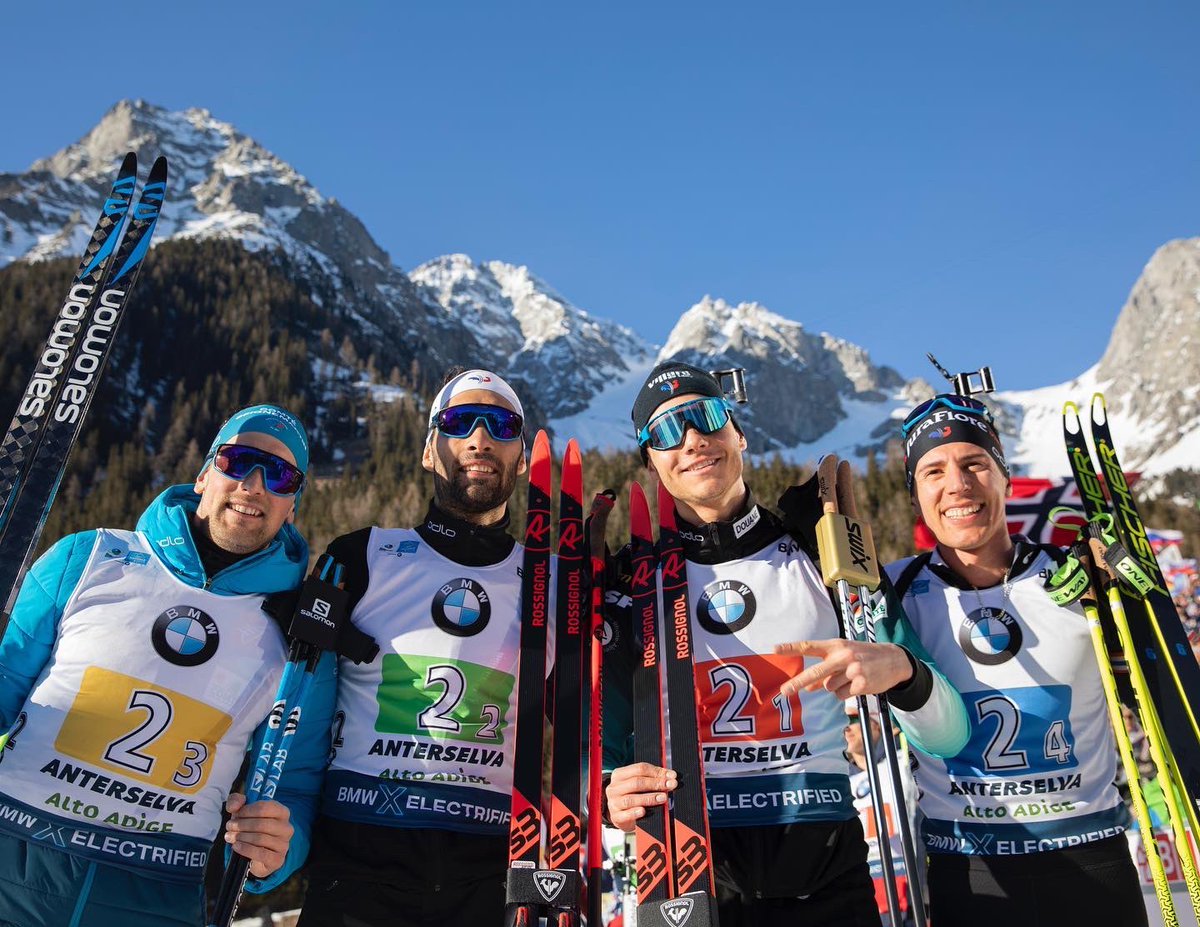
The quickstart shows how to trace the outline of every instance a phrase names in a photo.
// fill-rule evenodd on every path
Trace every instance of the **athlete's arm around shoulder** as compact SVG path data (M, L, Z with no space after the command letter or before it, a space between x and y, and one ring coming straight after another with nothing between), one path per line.
M49 659L56 639L59 623L78 584L96 543L97 532L93 530L69 535L60 540L38 559L26 575L0 646L0 730L10 726Z
M968 716L960 694L941 671L914 629L892 584L891 577L899 573L894 567L902 567L902 563L889 566L885 575L881 577L881 591L887 610L876 618L875 631L877 641L900 645L929 672L917 672L909 683L890 692L889 699L897 720L912 744L924 752L937 757L952 757L961 751L969 739L970 727Z

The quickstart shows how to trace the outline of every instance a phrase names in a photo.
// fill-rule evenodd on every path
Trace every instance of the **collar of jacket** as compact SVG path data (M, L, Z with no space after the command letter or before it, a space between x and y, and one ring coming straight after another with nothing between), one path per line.
M1026 573L1043 549L1042 545L1034 543L1022 535L1014 535L1012 556L1007 575L1007 583L1013 582ZM944 562L939 549L935 548L928 564L929 569L946 583L961 590L972 590L976 588L955 572Z
M433 549L446 558L465 566L490 566L503 561L510 555L516 542L508 532L510 520L507 510L502 520L492 525L482 526L458 518L444 511L431 500L424 521L414 529Z
M190 585L223 595L263 595L293 589L300 584L308 564L309 550L307 542L291 524L286 524L267 547L208 577L201 563L191 532L191 523L201 497L194 492L192 484L170 486L152 502L138 520L137 530L147 537L160 560L180 579Z
M692 525L680 517L677 509L676 518L682 545L686 559L694 563L713 564L731 561L753 554L785 534L781 521L772 512L756 503L751 490L747 488L746 496L734 519L698 525Z

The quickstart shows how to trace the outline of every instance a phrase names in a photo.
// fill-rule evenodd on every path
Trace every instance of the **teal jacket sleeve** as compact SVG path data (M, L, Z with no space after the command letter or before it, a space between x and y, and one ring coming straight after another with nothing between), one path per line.
M288 753L274 800L288 807L294 832L284 864L266 879L248 879L247 888L250 892L263 893L278 887L305 862L310 846L312 826L320 800L320 793L330 748L331 731L336 698L336 654L327 651L320 657L303 709L300 722ZM252 745L252 756L256 757L267 730L267 721L257 729ZM289 705L295 692L289 694Z
M893 706L893 714L912 745L923 752L941 758L957 755L965 746L970 736L969 720L961 695L937 667L932 657L919 639L889 581L885 578L882 587L886 611L878 608L881 599L875 599L877 613L875 632L877 642L897 644L927 667L932 677L932 684L928 696L920 707L905 711Z
M50 659L65 606L75 591L95 544L96 531L87 531L64 537L38 559L25 577L8 625L0 642L0 731L11 727L39 676Z

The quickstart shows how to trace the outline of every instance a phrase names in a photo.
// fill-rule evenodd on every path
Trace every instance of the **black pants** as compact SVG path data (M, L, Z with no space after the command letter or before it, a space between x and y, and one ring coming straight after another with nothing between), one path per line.
M1007 857L961 856L954 854L930 854L928 872L932 927L1061 927L1065 925L1119 925L1123 927L1145 927L1148 921L1138 876L1123 835L1068 849Z
M840 927L880 927L880 918L875 899L873 882L867 865L864 861L846 870L810 895L792 898L747 898L719 885L717 895L720 927L765 927L769 925L814 925L836 925Z
M505 907L505 885L501 878L444 886L430 884L424 891L400 890L388 885L337 879L310 883L297 927L493 927L502 927Z

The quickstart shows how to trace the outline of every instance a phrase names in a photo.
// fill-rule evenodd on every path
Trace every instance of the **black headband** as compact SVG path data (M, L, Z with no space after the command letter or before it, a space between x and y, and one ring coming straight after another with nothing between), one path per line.
M907 485L911 493L914 485L916 468L921 458L928 452L946 444L960 442L970 443L984 449L993 457L1003 473L1008 476L1009 470L998 435L990 423L981 416L963 411L957 411L944 407L937 407L906 436L904 444Z

